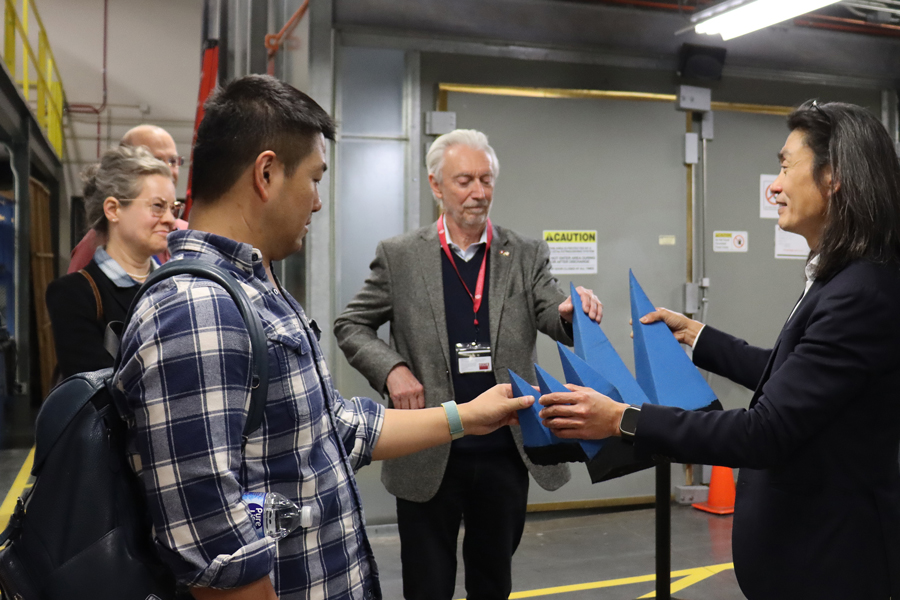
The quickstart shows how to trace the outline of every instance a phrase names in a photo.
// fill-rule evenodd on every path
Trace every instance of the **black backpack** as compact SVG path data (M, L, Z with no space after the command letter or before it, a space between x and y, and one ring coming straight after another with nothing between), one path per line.
M122 356L117 351L116 367L70 377L51 391L38 414L35 430L34 484L19 500L6 531L0 534L0 544L11 541L0 553L0 590L6 600L169 600L192 597L185 589L177 590L173 575L157 556L151 540L151 525L141 484L128 463L125 440L126 426L112 399L109 387ZM220 266L197 260L174 260L154 271L140 289L128 312L127 324L143 292L159 280L179 274L191 274L218 283L233 297L248 328L252 349L253 388L248 416L243 432L244 440L261 425L268 384L268 360L266 340L260 318L234 277Z

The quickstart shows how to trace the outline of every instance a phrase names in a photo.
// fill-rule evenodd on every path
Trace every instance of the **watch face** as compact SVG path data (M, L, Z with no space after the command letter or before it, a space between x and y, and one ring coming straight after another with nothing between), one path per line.
M635 434L637 423L640 416L640 409L629 405L624 412L620 424L620 431L624 437L633 437Z

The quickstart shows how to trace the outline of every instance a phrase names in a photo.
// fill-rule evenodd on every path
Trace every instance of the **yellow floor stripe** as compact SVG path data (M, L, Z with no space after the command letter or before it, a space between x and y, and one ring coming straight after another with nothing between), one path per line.
M6 496L0 508L0 531L5 528L13 512L17 500L24 490L28 482L33 464L35 450L32 448L22 466Z
M653 582L657 579L655 574L609 580L546 588L512 593L509 597L510 600L516 600L524 598L533 598L573 592L621 586L642 583ZM683 578L672 585L671 591L676 592L716 574L726 570L733 569L733 562L715 565L682 570L670 573L672 578ZM655 591L651 593L640 598L655 597Z
M725 570L733 569L733 562L724 564L702 567L690 570L691 573L678 581L671 583L670 592L675 593ZM646 598L655 598L656 592L654 591L638 598L640 600ZM678 576L674 572L672 576Z

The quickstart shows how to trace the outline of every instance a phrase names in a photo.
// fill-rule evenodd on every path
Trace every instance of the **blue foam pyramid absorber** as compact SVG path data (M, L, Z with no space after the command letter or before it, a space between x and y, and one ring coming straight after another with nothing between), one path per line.
M591 368L610 382L620 393L625 402L638 406L649 400L647 395L635 379L599 325L584 313L580 298L576 291L574 284L570 284L571 294L574 309L573 316L573 330L575 341L575 354L588 364Z
M592 320L584 311L580 296L577 291L574 283L570 283L570 295L573 306L573 322L572 320L575 353L584 360L589 356L606 354L612 347L608 339L600 328L599 324Z
M633 273L629 270L630 278L631 309L633 326L635 365L635 378L651 402L665 406L670 406L693 410L706 407L716 401L716 395L690 360L668 327L661 321L649 324L640 323L640 318L656 310L638 283Z
M590 388L619 402L623 402L623 397L615 386L606 378L593 369L584 361L563 345L557 341L560 358L567 383Z
M523 445L527 456L534 464L543 465L553 465L568 462L585 462L588 458L583 448L574 440L564 440L557 437L547 428L542 424L539 412L543 407L536 402L531 407L517 411L523 439ZM514 397L531 396L537 396L537 392L528 382L510 370L510 376Z
M539 386L542 395L557 392L569 393L571 391L567 388L539 366L535 365L536 372ZM586 440L575 440L582 448L588 459L593 458L599 452L603 445L602 441ZM564 440L553 435L553 437L563 442L573 441L571 440Z
M615 365L613 372L618 374L627 393L620 393L616 386L570 350L561 344L558 344L563 369L568 383L591 388L617 401L640 405L649 401L614 350L609 347L612 353L601 366L608 368ZM639 459L635 456L633 445L616 436L599 442L602 446L599 452L586 463L593 484L599 482L636 472L654 466L653 459Z
M517 410L519 423L523 437L523 445L527 447L539 447L546 446L562 442L545 427L544 427L538 414L542 406L536 402L530 407ZM510 380L514 397L537 396L536 392L530 384L513 371L509 369Z

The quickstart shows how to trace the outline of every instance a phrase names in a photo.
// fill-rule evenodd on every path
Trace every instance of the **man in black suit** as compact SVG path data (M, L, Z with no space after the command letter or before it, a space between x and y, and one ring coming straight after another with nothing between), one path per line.
M900 351L900 168L893 145L882 124L860 106L809 102L788 117L791 132L779 156L782 170L772 189L777 195L781 228L805 236L812 251L806 269L807 285L772 349L754 348L744 341L662 308L641 318L642 323L664 321L679 341L694 347L694 363L756 391L748 409L712 412L693 412L646 404L639 408L617 403L591 389L571 386L572 392L543 396L542 417L559 437L600 439L618 435L632 439L637 453L663 454L679 462L740 467L734 522L733 551L736 575L743 592L751 599L900 599Z

